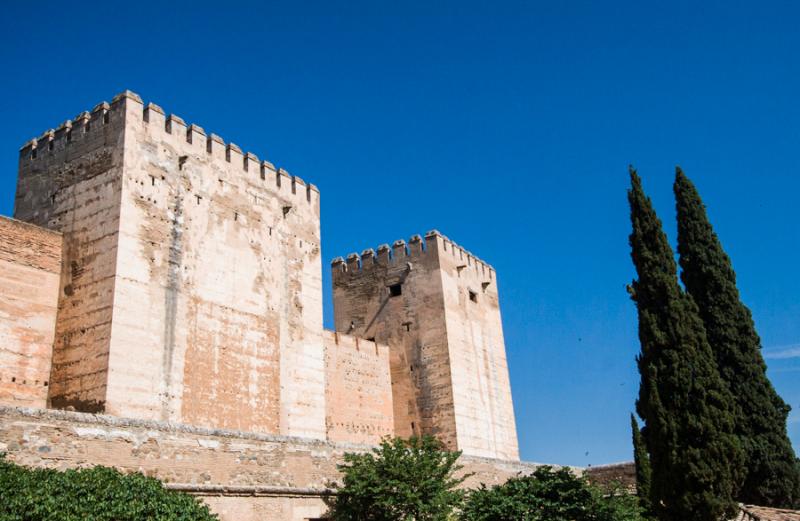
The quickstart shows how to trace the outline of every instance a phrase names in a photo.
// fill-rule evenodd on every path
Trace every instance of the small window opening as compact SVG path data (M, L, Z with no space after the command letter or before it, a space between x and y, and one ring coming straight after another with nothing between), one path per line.
M151 186L155 186L155 177L151 176Z
M478 299L477 294L477 293L471 290L469 290L469 299L473 302L477 302Z
M37 157L37 149L35 148L32 149L31 157L32 159L36 159Z
M402 293L402 285L400 284L395 284L390 286L389 287L389 291L390 297L396 297L401 295Z
M51 139L48 143L48 149L52 151L54 147L54 141L52 140Z
M412 433L415 433L416 432L415 427L415 423L413 422L411 422L411 427Z
M187 160L188 160L188 156L184 155L182 156L180 156L178 161L179 165L179 170L183 170L183 167Z
M109 123L110 116L108 112L105 112L103 116L103 123L105 124Z
M375 338L376 337L371 337L366 339L369 341L374 342L376 341Z
M11 380L12 382L16 382L16 377L12 377Z
M91 128L91 126L90 122L87 121L85 127L85 132L89 132Z
M404 326L406 331L410 331L411 322L406 322L402 324Z
M202 198L200 195L196 195L196 202L198 206L201 202Z
M67 142L71 142L72 140L72 129L68 130L66 134L66 138Z
M238 212L234 212L234 221L238 221L239 212L238 214Z

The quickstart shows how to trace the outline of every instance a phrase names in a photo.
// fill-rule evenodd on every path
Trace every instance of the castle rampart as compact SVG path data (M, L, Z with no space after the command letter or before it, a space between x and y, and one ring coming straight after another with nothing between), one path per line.
M62 234L0 216L0 402L19 406L46 407L50 375L56 311L61 270Z
M518 472L535 468L519 463L495 269L435 230L332 261L335 332L322 330L319 190L312 184L127 91L28 142L20 151L15 218L0 220L0 404L40 408L0 407L0 450L19 463L60 468L104 464L157 476L172 488L200 495L226 520L319 518L324 512L323 498L345 451L364 451L385 436L435 435L449 448L462 450L466 471L478 472L468 485L497 483Z
M16 215L21 219L64 232L67 271L60 296L50 400L54 406L134 417L181 421L210 426L320 437L325 437L324 373L319 246L319 193L316 188L229 143L150 104L145 107L138 96L127 91L92 111L27 144L21 151Z
M395 431L398 435L435 434L449 447L474 455L512 459L518 458L516 434L494 269L437 231L431 231L423 238L414 235L407 243L401 240L379 246L375 254L371 249L332 261L334 292L334 316L337 330L387 343L391 346L392 383L394 392Z
M167 488L185 491L201 497L223 521L288 521L322 518L327 509L323 499L329 492L329 486L340 478L335 465L342 463L344 453L370 450L367 445L316 440L229 430L211 429L182 424L62 411L6 407L0 406L0 450L6 452L8 459L22 465L62 469L100 465L113 466L125 471L138 471L164 481ZM536 464L463 456L458 462L465 467L460 471L471 475L463 486L473 488L482 483L492 486L522 473L529 474L537 468Z
M325 352L326 380L326 424L328 440L369 444L378 444L381 438L394 435L394 428L390 371L388 346L345 334L325 330L323 337Z

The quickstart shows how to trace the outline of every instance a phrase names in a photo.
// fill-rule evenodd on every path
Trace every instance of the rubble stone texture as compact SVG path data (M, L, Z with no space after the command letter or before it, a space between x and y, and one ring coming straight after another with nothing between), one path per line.
M150 420L136 420L64 411L0 406L0 447L14 463L33 467L62 469L100 465L113 466L125 471L137 471L162 480L167 488L184 491L200 497L225 521L298 521L323 517L327 509L323 499L332 483L340 478L335 466L340 463L345 452L369 451L368 445L328 442L320 440L195 427ZM532 473L537 465L516 461L502 461L464 456L458 462L464 467L459 473L471 475L462 486L472 488L484 482L489 486L502 483L514 475Z

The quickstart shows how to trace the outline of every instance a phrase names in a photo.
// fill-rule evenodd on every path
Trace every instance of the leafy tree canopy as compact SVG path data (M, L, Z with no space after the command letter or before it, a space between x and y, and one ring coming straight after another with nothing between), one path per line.
M641 180L635 170L631 169L631 188L628 193L631 212L632 232L630 236L631 253L638 277L628 288L637 307L641 352L637 359L641 379L637 411L645 423L643 438L648 451L651 470L650 485L650 506L661 521L718 521L734 514L737 507L735 497L744 475L744 455L738 438L734 434L734 400L729 388L720 376L716 360L695 302L678 284L676 263L660 221L642 187Z
M114 469L100 466L86 469L59 471L51 469L31 469L13 464L0 456L0 519L4 521L135 521L146 520L169 521L211 521L219 519L209 509L198 500L186 494L165 489L160 481L138 473L123 474Z
M468 521L638 521L643 519L635 496L625 493L615 493L605 494L565 468L556 470L551 467L545 466L537 469L532 475L510 479L506 483L490 488L483 486L469 494L462 511L461 520Z
M681 169L677 167L674 188L676 201L681 278L688 292L696 302L718 364L720 374L732 392L735 402L735 431L746 454L746 474L744 482L737 497L742 502L767 506L786 507L800 506L800 470L786 430L786 421L790 408L776 392L766 374L766 365L760 352L761 344L750 311L740 298L733 266L708 218L705 207L695 187Z
M456 464L461 452L447 452L435 437L421 437L384 439L379 447L368 453L347 453L344 457L344 464L338 466L343 475L342 484L336 487L338 493L331 501L330 516L336 521L446 521L463 498L463 492L456 489L465 478L455 478L453 474L462 468Z

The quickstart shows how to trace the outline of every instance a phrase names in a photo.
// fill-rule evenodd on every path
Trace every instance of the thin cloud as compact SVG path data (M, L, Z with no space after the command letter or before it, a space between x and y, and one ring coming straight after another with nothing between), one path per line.
M782 346L762 349L762 353L765 359L785 359L800 358L800 345L790 345L788 346Z
M771 373L783 373L800 372L800 367L779 367L777 368L770 368L769 371Z

